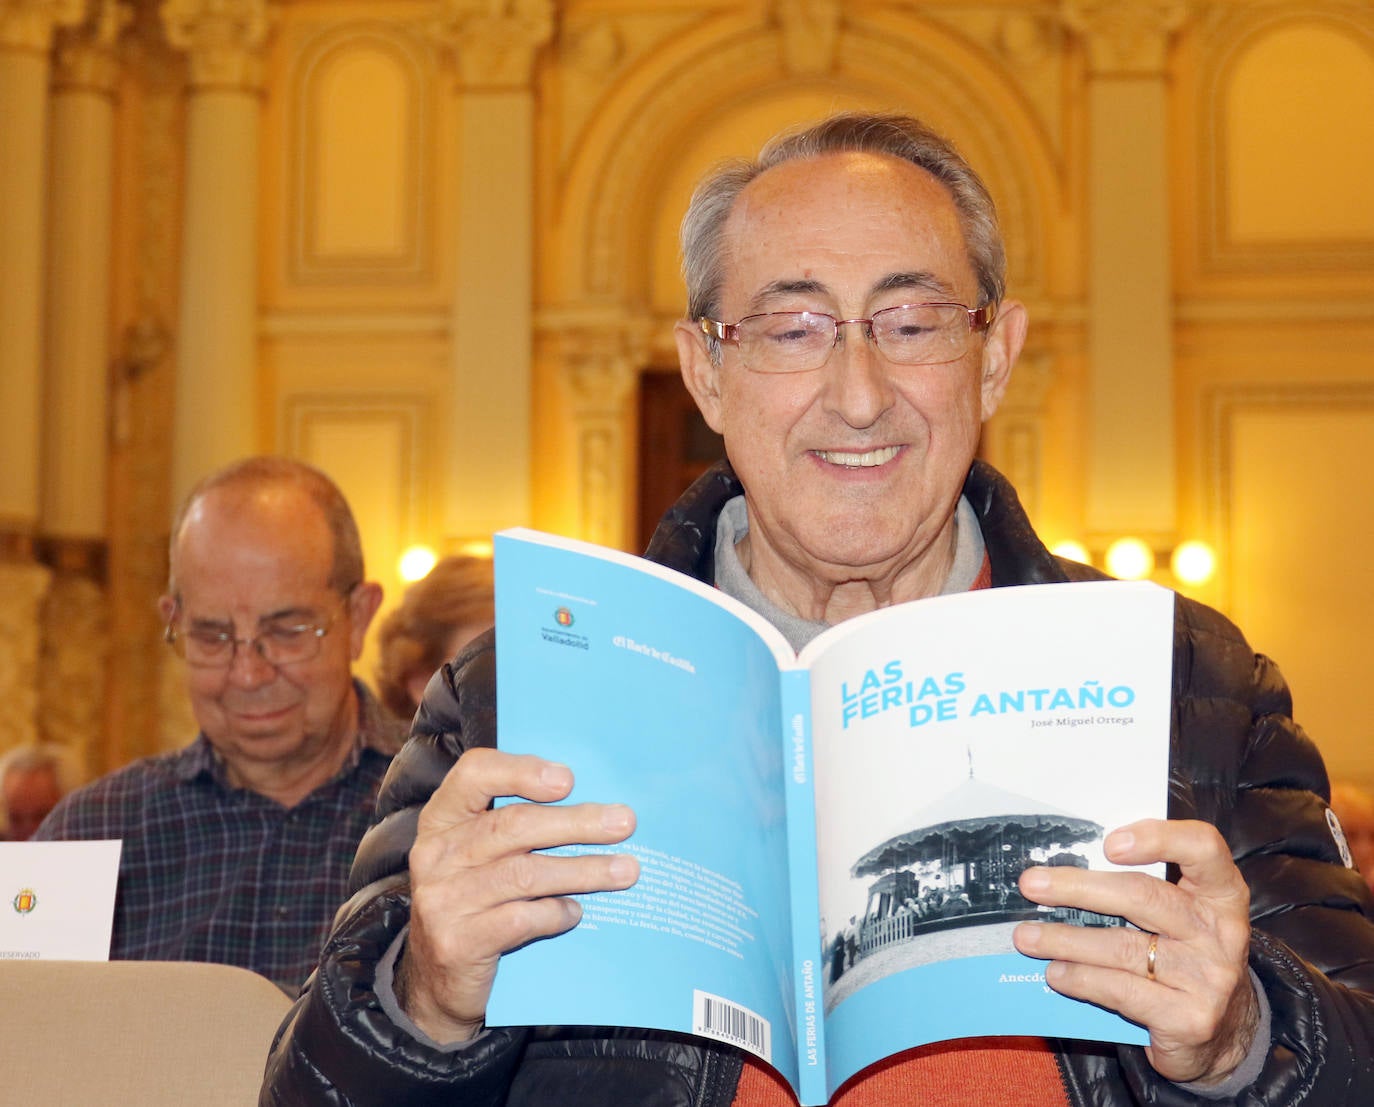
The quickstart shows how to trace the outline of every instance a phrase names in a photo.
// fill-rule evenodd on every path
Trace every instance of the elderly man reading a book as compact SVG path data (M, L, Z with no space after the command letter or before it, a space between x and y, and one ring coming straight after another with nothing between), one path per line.
M981 426L998 408L1027 330L1025 307L1004 297L1004 255L991 199L973 171L945 141L908 117L842 115L768 144L758 160L721 167L696 192L682 228L689 317L676 328L683 377L707 421L723 435L729 460L700 478L663 519L646 556L712 584L763 614L798 648L825 627L874 609L968 589L1092 580L1094 571L1056 559L1036 537L1008 482L974 457ZM1016 891L1030 903L1126 918L1132 927L1020 922L1014 945L1041 966L1047 987L1122 1015L1148 1033L1146 1046L1016 1037L964 1039L903 1051L859 1073L834 1095L833 1104L1192 1104L1219 1101L1270 1105L1374 1103L1374 908L1327 812L1325 768L1295 722L1281 676L1221 615L1180 597L1175 602L1168 818L1116 827L1103 843L1108 860L1133 867L1166 862L1169 876L1035 864L1020 873ZM316 975L283 1029L268 1064L265 1104L412 1102L518 1106L652 1103L661 1107L722 1107L795 1103L786 1085L750 1054L704 1038L625 1028L487 1026L486 1012L503 953L578 926L579 894L630 888L640 874L636 858L614 847L634 833L636 812L616 803L549 804L569 795L578 767L496 750L494 660L490 636L469 646L430 687L352 873L357 895L340 914ZM562 844L610 847L564 855L545 851Z

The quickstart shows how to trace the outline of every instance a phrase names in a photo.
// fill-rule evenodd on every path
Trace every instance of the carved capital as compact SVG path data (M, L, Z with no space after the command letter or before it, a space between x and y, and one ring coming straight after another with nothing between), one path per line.
M273 15L266 0L162 0L161 14L169 43L188 55L191 86L195 88L212 87L256 91L261 84L260 53L270 31Z
M590 326L565 330L558 337L559 354L564 365L566 378L580 416L617 416L636 383L639 371L647 361L649 350L648 328L637 324L614 324L602 327Z
M439 13L430 30L437 41L452 48L458 69L460 87L466 91L487 89L515 90L528 88L531 82L535 52L552 38L554 27L554 5L552 0L439 0Z
M86 0L87 18L78 26L58 32L53 73L53 85L56 90L87 90L107 94L112 92L118 75L119 65L116 48L120 34L133 20L133 10L120 0Z
M785 69L791 76L817 76L827 74L834 68L842 10L840 0L774 0L771 17L781 35L782 57Z
M0 49L26 50L46 54L51 47L54 33L57 28L80 23L86 12L86 0L0 0Z
M583 76L594 81L604 81L624 59L626 52L626 45L618 28L610 22L602 20L570 33L565 28L560 46L560 60Z
M1061 10L1065 24L1085 38L1092 72L1097 75L1163 76L1170 36L1187 21L1192 5L1188 0L1064 0Z
M589 540L621 548L626 540L627 496L625 408L649 354L650 324L645 320L607 319L566 320L552 332L572 401L580 533Z

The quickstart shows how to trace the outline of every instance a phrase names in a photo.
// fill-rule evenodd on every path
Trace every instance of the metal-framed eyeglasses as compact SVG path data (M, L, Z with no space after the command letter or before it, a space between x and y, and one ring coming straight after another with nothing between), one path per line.
M698 320L701 330L712 338L737 345L743 365L753 372L773 374L804 372L824 367L840 338L842 326L862 323L866 339L873 341L881 355L890 362L902 365L935 365L956 361L969 351L974 334L986 331L996 315L996 305L989 304L973 309L954 303L917 303L885 308L866 318L839 319L825 313L807 311L773 312L748 315L732 325L705 317Z
M264 661L275 667L306 662L320 655L322 641L344 613L343 607L323 621L292 616L264 620L255 635L240 638L232 630L203 625L184 630L178 629L176 610L164 629L163 640L191 667L207 669L227 669L232 665L240 646L254 650ZM353 591L351 587L344 595L344 605Z

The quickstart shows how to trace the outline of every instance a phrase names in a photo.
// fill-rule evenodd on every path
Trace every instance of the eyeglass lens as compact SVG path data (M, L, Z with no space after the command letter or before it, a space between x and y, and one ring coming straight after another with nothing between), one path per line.
M238 638L229 632L195 629L182 633L173 632L170 639L177 653L194 667L229 667L240 648L253 649L267 662L274 665L283 665L310 660L319 654L322 638L330 627L304 624L269 626L251 638Z
M957 304L899 306L876 312L870 320L847 320L843 323L865 325L882 356L893 363L908 365L939 364L959 359L969 349L972 333L968 311ZM748 367L761 372L797 372L818 368L826 362L838 340L839 322L829 314L810 312L777 312L746 317L736 326L741 356Z

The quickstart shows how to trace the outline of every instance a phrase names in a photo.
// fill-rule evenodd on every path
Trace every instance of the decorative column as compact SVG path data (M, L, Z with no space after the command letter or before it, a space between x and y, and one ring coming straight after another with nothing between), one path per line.
M195 481L213 469L255 449L258 354L257 280L260 51L269 31L267 0L163 0L161 11L169 42L188 55L189 68L179 314L176 331L177 389L173 439L173 502L177 504Z
M130 12L114 0L95 0L91 19L80 28L62 32L58 37L53 78L50 136L45 375L40 528L44 537L99 544L104 538L108 436L110 277L112 219L113 95L116 76L115 41Z
M625 405L633 393L640 369L648 360L650 324L626 323L600 326L566 326L555 339L573 400L572 410L575 438L574 466L578 504L578 537L621 550L630 546L632 498L630 485L632 444L627 441L627 429L634 421L626 418Z
M50 132L46 350L39 550L54 574L44 605L39 690L39 728L44 738L73 747L88 766L99 762L102 742L108 610L105 571L110 352L109 341L113 173L114 90L117 74L116 39L132 13L116 0L91 0L86 23L58 33L53 73Z
M1171 544L1176 532L1173 378L1173 308L1168 191L1166 53L1170 35L1185 21L1189 5L1181 0L1068 0L1062 9L1067 24L1084 36L1089 60L1089 346L1092 407L1086 514L1090 539L1132 533L1157 547Z
M56 27L77 22L84 14L84 0L0 0L0 385L0 542L13 553L27 556L39 510L39 479L41 404L44 194L48 116L49 53Z
M454 446L449 455L444 530L450 538L485 538L501 527L529 522L531 497L531 367L533 340L533 203L534 199L532 71L536 52L553 34L552 0L440 0L435 37L452 48L457 70L461 146L458 171L456 289L452 314L453 407L449 418Z
M49 55L55 28L79 21L85 8L81 0L0 0L0 750L37 738L37 679L40 636L40 606L48 585L49 572L34 560L34 533L38 519L41 443L44 211Z

